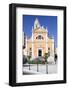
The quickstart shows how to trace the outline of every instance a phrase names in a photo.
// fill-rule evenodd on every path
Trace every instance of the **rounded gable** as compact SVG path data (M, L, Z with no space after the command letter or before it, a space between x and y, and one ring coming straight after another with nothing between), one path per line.
M33 30L33 33L46 33L46 30L41 28L36 28L38 29Z

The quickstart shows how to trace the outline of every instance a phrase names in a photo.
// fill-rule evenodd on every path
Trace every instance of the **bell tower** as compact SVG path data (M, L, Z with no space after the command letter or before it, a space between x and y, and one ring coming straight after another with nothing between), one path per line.
M34 24L34 29L40 28L40 24L37 18L36 17Z

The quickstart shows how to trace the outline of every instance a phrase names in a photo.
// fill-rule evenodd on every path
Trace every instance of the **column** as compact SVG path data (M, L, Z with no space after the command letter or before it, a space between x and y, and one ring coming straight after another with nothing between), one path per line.
M28 55L28 51L27 44L27 36L26 38L26 55Z
M54 58L54 38L52 38L52 48L51 53Z
M45 38L46 42L45 41L46 45L46 53L48 53L48 34L47 36L48 33L46 28L46 40Z
M32 28L32 58L34 58L34 46L33 43L34 45L33 34L33 26Z

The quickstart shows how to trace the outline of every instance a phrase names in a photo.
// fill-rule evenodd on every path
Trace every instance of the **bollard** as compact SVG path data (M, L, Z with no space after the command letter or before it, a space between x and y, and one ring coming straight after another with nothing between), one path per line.
M39 71L38 66L38 61L37 64L37 73Z
M48 74L48 64L46 64L46 74Z
M29 64L29 71L30 69L30 62Z

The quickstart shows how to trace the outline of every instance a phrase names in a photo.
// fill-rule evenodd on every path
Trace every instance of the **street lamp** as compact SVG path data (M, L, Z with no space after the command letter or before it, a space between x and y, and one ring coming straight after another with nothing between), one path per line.
M30 60L31 56L29 55L28 57L29 61L29 71L30 69Z

